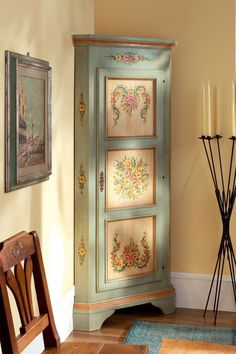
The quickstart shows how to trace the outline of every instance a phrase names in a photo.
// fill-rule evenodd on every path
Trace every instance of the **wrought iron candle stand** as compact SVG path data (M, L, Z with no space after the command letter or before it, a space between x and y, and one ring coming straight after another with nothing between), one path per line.
M225 263L225 257L227 258L229 266L234 298L236 303L236 287L235 272L236 260L230 236L230 221L234 205L236 194L236 175L235 152L235 143L236 137L232 136L230 139L232 143L229 165L228 177L225 179L223 171L221 151L220 140L223 136L217 135L213 137L207 136L201 136L200 139L202 140L210 170L215 190L216 197L221 216L223 227L222 236L218 252L217 259L212 279L203 316L205 317L211 294L213 290L213 286L215 282L215 290L213 311L215 312L214 325L216 324L221 288L223 272ZM212 148L212 141L216 141L215 157Z

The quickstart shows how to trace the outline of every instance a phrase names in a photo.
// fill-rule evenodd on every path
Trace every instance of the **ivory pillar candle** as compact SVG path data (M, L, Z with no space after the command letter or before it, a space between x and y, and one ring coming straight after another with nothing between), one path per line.
M206 91L205 86L203 83L202 90L202 136L205 136L206 134Z
M205 135L210 136L211 136L211 95L210 84L208 81L207 90L207 113L206 126L207 134Z
M236 127L235 110L235 85L233 81L231 82L232 98L232 118L231 116L232 122L232 136L236 136Z
M216 121L215 123L216 135L220 135L220 128L221 130L220 121L220 94L219 85L217 85L216 88L216 100L215 104L216 110Z

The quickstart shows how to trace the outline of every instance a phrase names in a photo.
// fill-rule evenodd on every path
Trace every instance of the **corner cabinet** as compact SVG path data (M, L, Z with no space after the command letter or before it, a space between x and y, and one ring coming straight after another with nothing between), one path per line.
M110 37L91 35L73 35L75 52L75 207L75 300L73 313L74 329L89 331L99 329L104 321L117 309L147 303L151 303L167 314L175 311L175 292L170 283L169 252L170 195L169 189L170 179L170 56L174 41L164 40Z

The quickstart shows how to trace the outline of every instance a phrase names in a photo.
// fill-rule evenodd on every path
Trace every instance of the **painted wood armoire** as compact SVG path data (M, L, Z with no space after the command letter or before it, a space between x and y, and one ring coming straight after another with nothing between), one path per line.
M171 50L176 42L169 40L108 37L93 35L73 35L75 53L75 194L75 280L74 329L89 331L99 329L104 321L117 309L147 303L151 303L162 310L165 314L173 312L175 308L175 292L170 283L169 252L170 196L170 88Z

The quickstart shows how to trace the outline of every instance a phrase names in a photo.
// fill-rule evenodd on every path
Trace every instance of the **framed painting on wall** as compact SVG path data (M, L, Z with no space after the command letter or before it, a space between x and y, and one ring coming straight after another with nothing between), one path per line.
M137 148L133 149L107 150L106 183L106 209L114 209L135 207L152 205L156 203L156 148Z
M5 74L6 92L5 115L5 191L7 192L47 180L51 172L51 69L48 62L27 56L7 51L5 54L6 59Z
M156 216L148 216L146 217L140 217L128 219L107 221L106 224L106 281L108 282L132 277L140 275L148 275L154 273L156 269Z
M108 138L133 137L151 137L156 135L156 92L157 80L153 78L128 78L106 77L106 124L107 136Z

